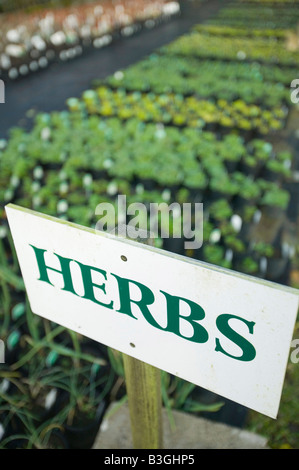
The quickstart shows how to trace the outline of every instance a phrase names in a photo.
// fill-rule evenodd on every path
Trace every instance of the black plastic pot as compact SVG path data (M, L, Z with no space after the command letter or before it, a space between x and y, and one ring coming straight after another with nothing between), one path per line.
M245 425L248 414L248 408L231 401L225 398L214 393L208 391L197 386L192 393L192 399L201 403L208 405L219 403L223 403L223 406L216 412L206 412L204 411L200 413L200 416L207 419L216 422L220 422L232 426L236 427L241 428Z
M164 249L173 253L175 253L183 255L185 254L184 245L185 240L182 236L181 238L164 238L163 241L163 249Z
M193 188L188 188L189 194L189 198L188 202L189 202L196 203L194 202L201 203L205 203L205 191L201 189Z
M49 439L46 446L47 449L70 449L69 443L66 437L63 433L63 432L58 429L56 430L57 429L53 430Z
M240 195L238 193L233 199L232 203L234 211L235 212L240 215L244 212L245 206L246 208L249 204L250 206L250 201L249 201Z
M24 354L24 350L19 343L16 346L11 349L10 350L7 346L5 349L5 363L9 366L13 364L19 360L23 355Z
M69 449L90 449L94 442L97 434L105 411L107 407L107 403L103 400L98 407L95 412L94 418L92 420L83 415L79 413L75 416L75 422L71 425L64 425L64 435L69 445Z
M15 435L16 436L22 435L24 432L24 425L20 418L16 414L12 414L12 416L10 417L8 425L4 429L4 434L1 440L3 441L7 438L11 438ZM18 437L15 439L11 439L4 448L9 449L19 449L26 448L28 441L25 439ZM1 421L4 422L6 413L5 411L1 416Z
M234 271L235 270L241 272L241 268L242 262L246 257L247 255L248 257L247 253L240 253L234 252L233 257L232 263Z
M224 160L224 163L226 168L229 173L232 173L236 171L238 167L239 163L238 161L228 160Z
M141 183L146 191L151 191L155 190L156 186L156 182L154 180L150 179L141 179Z
M247 223L243 221L241 229L239 233L239 235L240 239L244 241L244 242L248 242L250 239L250 237L252 229L252 223Z
M266 278L269 280L278 282L279 281L284 279L287 280L289 275L290 267L290 263L288 258L273 258L275 257L268 259L267 269L266 274Z
M240 165L240 170L241 172L248 176L252 176L254 179L260 176L262 169L262 164L261 162L257 162L257 164L253 167L248 165L244 162L241 162Z
M286 184L285 183L284 187L289 193L291 197L290 202L288 208L286 212L287 217L293 222L296 222L299 212L299 187L298 182L290 182Z
M192 258L196 259L197 260L202 261L203 259L203 246L200 246L202 247L193 250L193 253ZM188 256L188 252L186 249L184 255L187 256Z
M204 127L206 131L215 133L219 127L219 124L216 122L206 122Z
M233 197L232 195L227 193L221 192L220 187L219 190L215 190L209 189L205 192L205 200L203 200L203 202L205 205L205 207L209 207L209 205L218 200L221 199L225 198L227 201L227 202L231 202Z
M266 167L263 168L262 175L261 175L265 180L273 182L281 182L283 178L282 179L282 175L269 169Z

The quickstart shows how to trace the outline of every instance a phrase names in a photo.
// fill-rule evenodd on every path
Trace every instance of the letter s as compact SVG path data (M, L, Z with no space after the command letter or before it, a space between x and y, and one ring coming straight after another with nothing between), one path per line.
M250 333L253 334L254 322L250 322L240 317L234 315L226 314L222 314L217 318L216 323L218 330L225 336L242 349L243 353L241 356L234 356L225 351L222 347L218 338L215 339L216 345L215 351L219 351L227 356L237 360L248 362L253 360L256 355L255 347L250 343L238 333L234 330L233 330L229 324L229 319L236 319L246 324Z

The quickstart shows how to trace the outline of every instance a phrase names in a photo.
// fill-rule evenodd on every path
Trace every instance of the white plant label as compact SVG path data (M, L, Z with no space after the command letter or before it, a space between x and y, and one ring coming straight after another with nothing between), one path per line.
M298 291L293 289L187 258L106 233L83 227L10 204L5 207L32 311L36 314L209 390L213 392L273 418L277 416L298 306Z

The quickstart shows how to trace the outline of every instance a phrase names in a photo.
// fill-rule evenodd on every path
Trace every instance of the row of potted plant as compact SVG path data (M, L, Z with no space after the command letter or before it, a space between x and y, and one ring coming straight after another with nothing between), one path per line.
M272 38L258 38L234 37L227 37L211 36L194 31L190 34L186 34L170 44L162 48L162 51L167 54L182 54L186 56L191 56L205 58L236 60L245 61L243 60L256 61L264 63L280 64L281 66L290 65L295 66L298 62L298 51L287 50L283 43Z
M114 201L118 194L127 194L128 204L136 201L145 203L169 201L190 202L203 202L210 214L215 228L235 214L248 223L249 208L277 217L285 212L289 203L289 194L278 181L267 181L261 174L258 178L235 170L229 174L226 166L232 163L242 168L249 153L261 164L270 161L287 161L288 153L274 155L272 146L258 139L247 145L237 135L229 135L219 141L212 132L199 134L191 129L181 130L152 125L143 125L136 120L130 120L124 125L116 119L104 121L94 116L87 119L68 117L63 113L51 116L40 116L34 129L30 134L18 130L14 131L8 144L1 154L0 174L1 196L5 203L12 202L89 226L96 224L95 209L100 202ZM217 204L217 199L226 203Z
M299 7L298 3L288 4L287 9L285 5L277 3L272 6L260 4L258 7L254 4L246 3L231 3L219 10L217 14L217 18L237 18L241 16L246 15L250 18L255 18L258 10L259 17L267 21L280 16L282 19L292 17L298 18L299 11Z
M271 4L275 5L276 4L285 5L285 6L294 4L297 5L298 5L298 0L238 0L239 3L243 3L242 2L249 4L254 4L258 3L266 5Z
M1 168L0 179L3 192L5 188L5 182L12 178L12 186L18 187L19 181L40 164L45 165L48 169L65 168L70 172L83 171L105 172L112 177L124 177L131 181L135 176L159 181L162 185L170 182L174 185L190 181L190 186L196 187L205 175L210 177L231 174L236 171L241 171L252 177L266 177L273 181L287 180L291 175L292 155L288 152L274 152L272 145L261 139L255 139L246 143L242 137L234 133L218 137L213 133L190 128L178 128L156 124L145 124L137 119L131 119L123 122L116 118L102 119L98 116L82 117L82 113L67 113L63 112L50 115L38 115L34 129L29 134L20 129L13 130L7 145L4 141L0 161ZM56 183L60 180L57 175Z
M54 60L59 59L64 61L72 59L83 53L84 47L92 46L99 48L106 46L115 38L129 36L139 31L141 27L151 28L159 21L173 16L179 13L180 7L178 3L165 0L157 0L153 2L146 0L131 0L124 2L119 2L116 6L111 0L105 0L99 4L91 3L86 3L61 9L43 10L33 13L13 13L2 14L0 18L0 26L2 34L2 39L0 47L0 71L2 75L11 79L17 78L47 67Z
M266 205L266 200L256 204L248 202L242 211L235 211L233 205L225 198L220 198L209 204L204 204L205 212L205 221L203 226L204 234L204 243L202 249L186 253L189 256L195 256L208 262L252 274L247 265L250 258L258 267L262 259L266 258L267 263L270 259L278 259L272 246L267 243L258 243L251 239L251 243L248 243L248 230L254 222L260 220L257 216L261 206ZM94 185L84 192L70 183L73 192L69 196L53 194L51 190L51 205L48 198L44 198L45 194L41 195L39 209L46 213L52 213L66 219L89 226L94 226L97 222L94 209L100 202L109 202L115 205L115 213L118 214L118 205L116 197L119 193L123 193L126 187L129 191L127 195L127 203L142 202L146 205L151 202L160 203L164 201L171 203L173 199L178 200L182 203L191 200L187 190L180 189L171 197L171 190L157 191L146 191L140 183L135 187L135 194L132 194L132 186L126 186L124 180L118 179L112 179L108 185L106 180L94 180ZM184 239L172 239L172 223L170 223L170 239L165 239L161 236L159 246L184 254ZM116 220L113 214L112 220L107 222L107 230L115 225ZM31 206L30 197L26 200L22 198L16 202ZM175 225L182 224L181 215L176 215ZM277 187L273 187L273 195L280 191ZM291 252L284 256L285 262L289 259ZM102 196L99 196L99 187L102 187ZM265 266L263 275L266 276L267 271ZM127 219L125 223L129 223L131 219ZM159 233L163 227L159 225ZM268 204L272 204L269 197ZM275 273L270 274L275 278ZM54 203L56 207L50 207Z
M194 29L196 31L205 34L220 36L236 37L267 38L275 38L281 40L286 40L288 31L283 29L260 28L258 29L251 28L245 25L237 27L212 24L207 24L200 24L195 26Z
M260 267L260 263L264 262L263 275L267 276L267 271L264 258L271 267L270 260L282 259L270 244L265 242L257 242L248 236L248 229L259 220L258 216L260 204L246 205L243 211L239 212L234 211L233 205L224 198L220 198L205 207L204 240L202 249L192 253L188 252L187 255L196 257L210 263L234 269L251 274L256 274L254 270L250 272L248 264L251 259L251 265ZM66 200L52 193L52 200L56 201L57 206L51 210L48 204L44 201L39 209L46 213L54 212L63 218L82 224L95 225L97 221L92 206L104 201L114 204L116 215L118 208L116 196L119 192L123 193L124 187L124 181L115 179L108 185L107 194L103 193L101 197L93 193L94 187L86 194L80 194L76 188L77 196L73 193ZM147 204L151 202L159 203L165 201L172 203L171 192L166 190L162 193L158 191L146 191L139 184L135 194L127 194L127 204L138 201ZM184 254L184 240L172 238L172 225L170 222L170 239L160 238L160 247ZM180 190L172 197L183 202L190 200L190 195L184 190ZM284 249L284 267L293 254L292 250L286 253ZM178 220L181 216L176 215L175 225L182 224L183 220ZM114 215L112 220L107 222L107 230L110 222L112 229L115 224ZM271 273L272 278L281 275L280 271ZM101 181L95 181L95 187L101 186ZM278 244L278 250L282 251L282 245ZM127 219L125 223L129 223L131 219ZM30 206L28 199L25 204ZM101 187L105 187L105 180Z
M228 128L240 128L245 134L249 132L264 134L283 128L288 111L286 107L277 106L270 109L264 108L254 104L248 104L240 99L230 102L223 99L214 100L200 99L193 95L185 98L182 94L169 93L159 94L154 93L128 92L122 88L115 90L107 86L103 85L95 90L87 90L83 95L81 100L74 98L68 100L69 109L73 111L84 110L89 114L96 114L106 117L115 116L122 120L137 118L143 122L152 122L175 125L181 127L187 126L199 129L215 130L219 127Z
M254 84L266 82L270 85L276 83L278 88L280 84L284 85L288 87L294 76L294 71L293 67L282 67L278 65L257 63L214 60L204 59L200 60L190 57L176 56L175 59L171 56L154 53L141 61L115 73L107 78L108 82L117 87L124 87L131 90L135 85L137 90L148 91L147 87L152 84L153 78L152 69L157 72L158 66L160 73L164 74L164 69L168 69L180 77L184 77L188 84L188 79L207 75L209 76L213 73L226 82L233 77L237 85L238 79L242 82L247 81ZM139 74L144 73L143 79L146 85L142 85ZM95 85L102 83L98 80L94 80ZM174 80L171 74L168 79ZM163 85L163 76L162 74L161 80ZM155 84L159 85L156 79ZM193 92L197 90L190 89Z
M73 0L4 0L1 2L0 11L1 13L8 12L17 12L21 10L23 12L28 12L37 11L44 8L50 8L65 7L69 6L74 3L78 3ZM80 0L80 4L86 3L90 3L90 0Z
M186 96L191 95L201 98L223 99L229 101L241 99L248 104L258 104L264 107L274 107L289 103L290 99L289 85L293 79L295 72L291 69L282 70L276 66L269 67L257 64L239 63L230 63L218 61L204 60L200 62L196 59L178 56L176 60L166 55L153 54L148 58L129 67L125 70L117 72L106 80L107 84L114 88L122 87L129 91L153 92L158 94L169 93L178 93ZM214 80L215 76L219 78Z
M290 29L295 27L299 18L299 8L298 4L289 4L287 8L283 5L277 4L271 5L241 4L230 4L219 11L217 17L211 20L212 23L235 26L241 25L242 26L251 26L254 28L260 27L270 29L282 28L285 29Z
M265 28L268 29L279 30L283 29L288 30L295 28L297 20L292 17L274 17L260 18L258 14L254 17L250 18L246 18L246 15L241 15L240 13L239 17L229 18L231 17L223 18L212 18L207 22L211 25L220 26L240 27L247 27L255 29L261 29Z

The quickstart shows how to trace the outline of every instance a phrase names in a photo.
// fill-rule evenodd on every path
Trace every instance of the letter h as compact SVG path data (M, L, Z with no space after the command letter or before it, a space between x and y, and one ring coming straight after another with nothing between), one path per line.
M38 265L40 275L39 280L53 285L50 280L48 274L48 270L50 270L60 274L62 274L64 282L64 286L62 290L70 292L77 295L74 289L73 284L70 268L70 263L74 260L67 258L65 258L59 255L55 254L55 256L59 259L61 270L56 269L48 266L46 264L44 255L47 250L37 248L32 245L30 245L33 249L35 253L36 258Z

